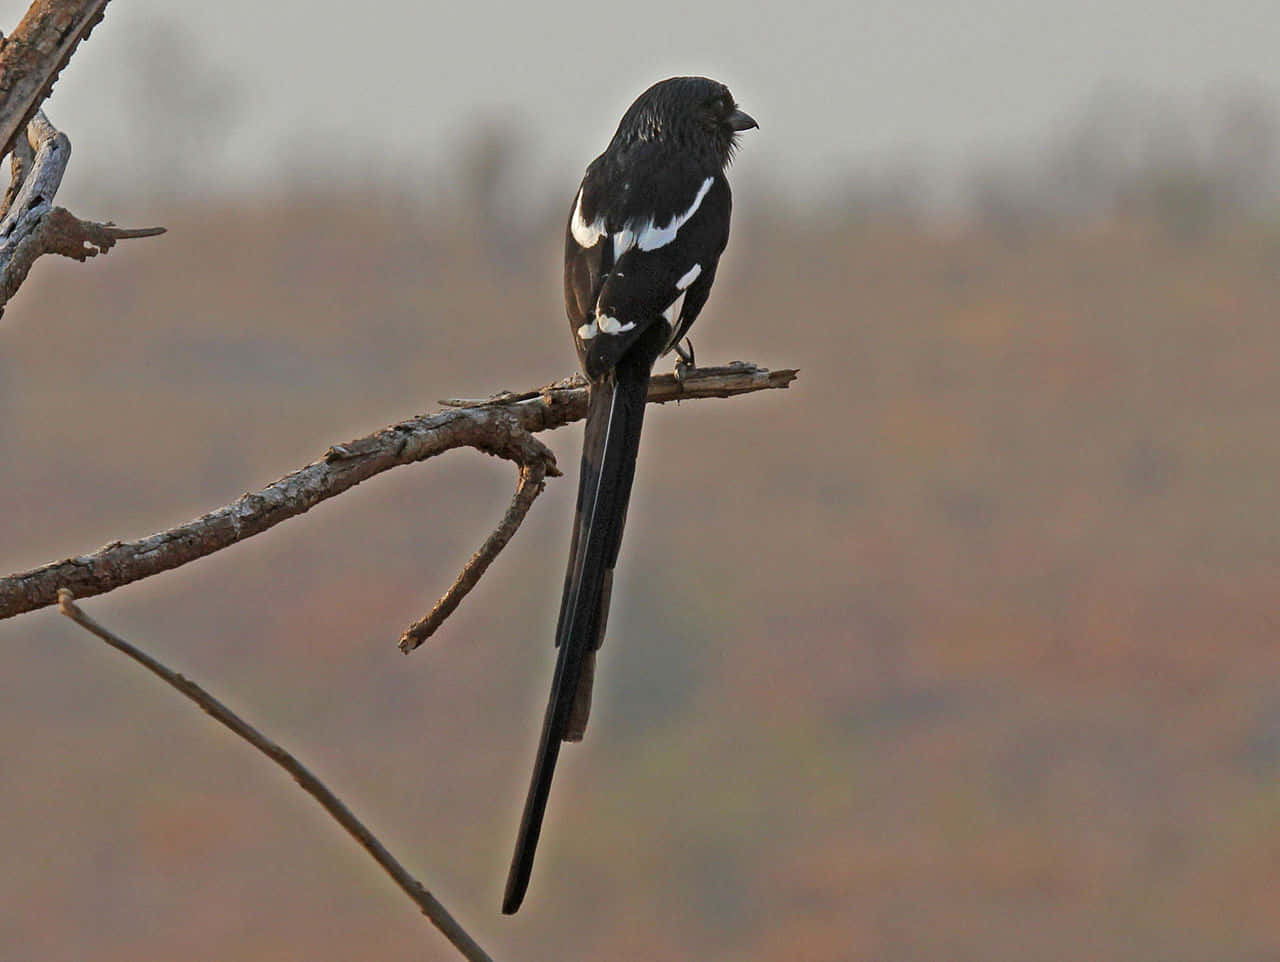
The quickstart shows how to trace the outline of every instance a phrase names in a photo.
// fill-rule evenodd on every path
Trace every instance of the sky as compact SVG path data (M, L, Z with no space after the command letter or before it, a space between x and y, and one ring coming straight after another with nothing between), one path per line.
M302 0L113 0L103 21L63 74L48 109L87 163L121 174L142 150L176 168L174 178L193 192L224 190L290 171L328 174L353 160L376 178L391 170L420 170L423 191L456 154L459 137L479 123L508 127L524 146L532 183L563 170L567 191L607 141L624 109L649 83L673 74L701 73L725 82L760 124L738 164L776 183L812 192L852 165L892 163L899 156L927 156L944 166L1025 146L1065 122L1101 89L1137 89L1194 100L1228 88L1255 89L1280 103L1280 4L1273 0L859 0L844 3L803 0L764 4L649 0L645 3L443 4L382 0L337 4ZM109 176L91 167L75 171L82 183ZM6 24L16 23L25 4L8 2Z

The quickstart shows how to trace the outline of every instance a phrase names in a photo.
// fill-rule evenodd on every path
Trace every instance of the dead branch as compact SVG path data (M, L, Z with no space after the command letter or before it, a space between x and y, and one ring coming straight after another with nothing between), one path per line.
M428 615L408 628L397 644L406 654L419 646L435 632L476 584L519 527L537 495L543 490L547 466L544 462L521 467L516 491L511 504L502 522L465 566L457 579Z
M67 588L58 591L58 604L62 613L90 632L147 669L194 702L210 716L256 748L281 767L309 794L356 840L458 950L471 962L493 962L490 958L435 897L397 861L373 834L324 783L284 748L267 738L199 685L176 672L86 615L74 602L74 595Z
M109 223L101 224L80 220L65 209L51 204L65 173L71 150L70 140L52 125L42 111L37 110L27 128L27 150L14 150L11 181L0 221L0 312L26 278L35 260L45 253L55 253L81 261L110 249L118 239L163 234L165 228L120 229Z
M21 131L27 126L50 93L55 80L79 44L102 19L108 0L35 0L11 35L0 42L0 158L11 150Z
M69 139L52 125L41 110L37 110L27 128L25 138L26 152L15 151L9 193L13 198L11 203L7 203L0 221L0 237L7 239L13 235L15 226L25 218L48 208L61 184L70 157L71 147Z
M53 82L80 42L102 18L108 0L36 0L10 38L0 37L0 158L12 150L11 181L0 207L0 311L25 280L36 258L49 252L81 260L108 251L119 239L163 234L163 228L121 229L112 224L82 221L63 208L52 206L70 158L70 140L50 123L39 107L52 89Z
M11 158L11 181L0 208L0 218L4 218L10 209L18 193L26 181L34 159L34 154L28 136L20 136L15 140Z
M390 468L425 460L457 447L471 447L516 463L522 469L541 464L547 476L559 475L552 452L531 435L582 419L587 411L587 389L580 378L571 378L532 392L504 394L394 424L366 437L330 448L324 457L255 492L189 522L134 542L114 542L92 553L52 563L0 579L0 620L56 603L59 588L69 588L78 598L101 594L200 558L264 531ZM700 369L679 379L672 375L654 376L648 397L651 403L721 397L788 386L796 376L794 369L773 371L737 361L728 367ZM489 560L511 536L499 530ZM513 503L511 532L523 516ZM487 564L484 548L471 565ZM523 485L530 502L538 486Z

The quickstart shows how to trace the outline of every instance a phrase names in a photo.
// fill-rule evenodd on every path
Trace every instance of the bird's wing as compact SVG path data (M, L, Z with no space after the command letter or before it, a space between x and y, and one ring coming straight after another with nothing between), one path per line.
M723 174L685 176L666 189L683 199L677 203L643 209L624 219L591 205L592 182L590 172L576 199L566 234L566 303L573 334L585 372L593 379L610 370L648 327L659 321L687 330L706 299L718 261L727 242L731 210L731 193ZM679 316L664 316L672 305L684 298Z

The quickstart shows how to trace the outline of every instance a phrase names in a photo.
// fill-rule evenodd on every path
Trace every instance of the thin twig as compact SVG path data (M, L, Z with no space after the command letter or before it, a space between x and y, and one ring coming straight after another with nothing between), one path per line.
M323 458L292 473L261 490L186 523L133 542L114 542L92 553L52 563L0 579L0 620L56 603L58 588L68 587L80 598L104 593L208 555L268 529L392 467L424 460L457 447L472 447L523 465L545 459L548 477L558 475L551 452L530 434L559 427L585 417L588 389L582 386L550 386L514 402L452 409L406 420L354 441L332 447ZM653 377L648 400L653 403L733 395L788 386L796 376L794 369L773 371L741 363L723 368L695 372L680 380L669 374Z
M428 639L453 612L461 601L475 586L497 555L506 545L519 527L536 497L543 489L547 466L544 462L536 462L521 467L516 490L511 503L502 521L463 569L456 581L441 598L428 615L411 626L405 631L398 643L401 650L407 654Z
M58 591L58 602L61 613L147 669L194 702L209 715L278 764L340 824L369 854L459 951L471 962L493 962L490 958L435 897L396 860L372 833L320 780L285 749L263 735L199 685L176 672L92 619L75 604L72 592L64 588Z

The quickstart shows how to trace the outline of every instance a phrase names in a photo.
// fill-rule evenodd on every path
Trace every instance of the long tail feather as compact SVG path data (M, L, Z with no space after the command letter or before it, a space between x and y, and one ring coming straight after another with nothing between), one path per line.
M526 893L561 741L581 739L589 708L596 650L603 639L612 579L622 535L641 432L652 357L624 358L612 372L591 385L573 537L556 638L559 652L535 766L504 895L503 912L510 915L518 909Z

